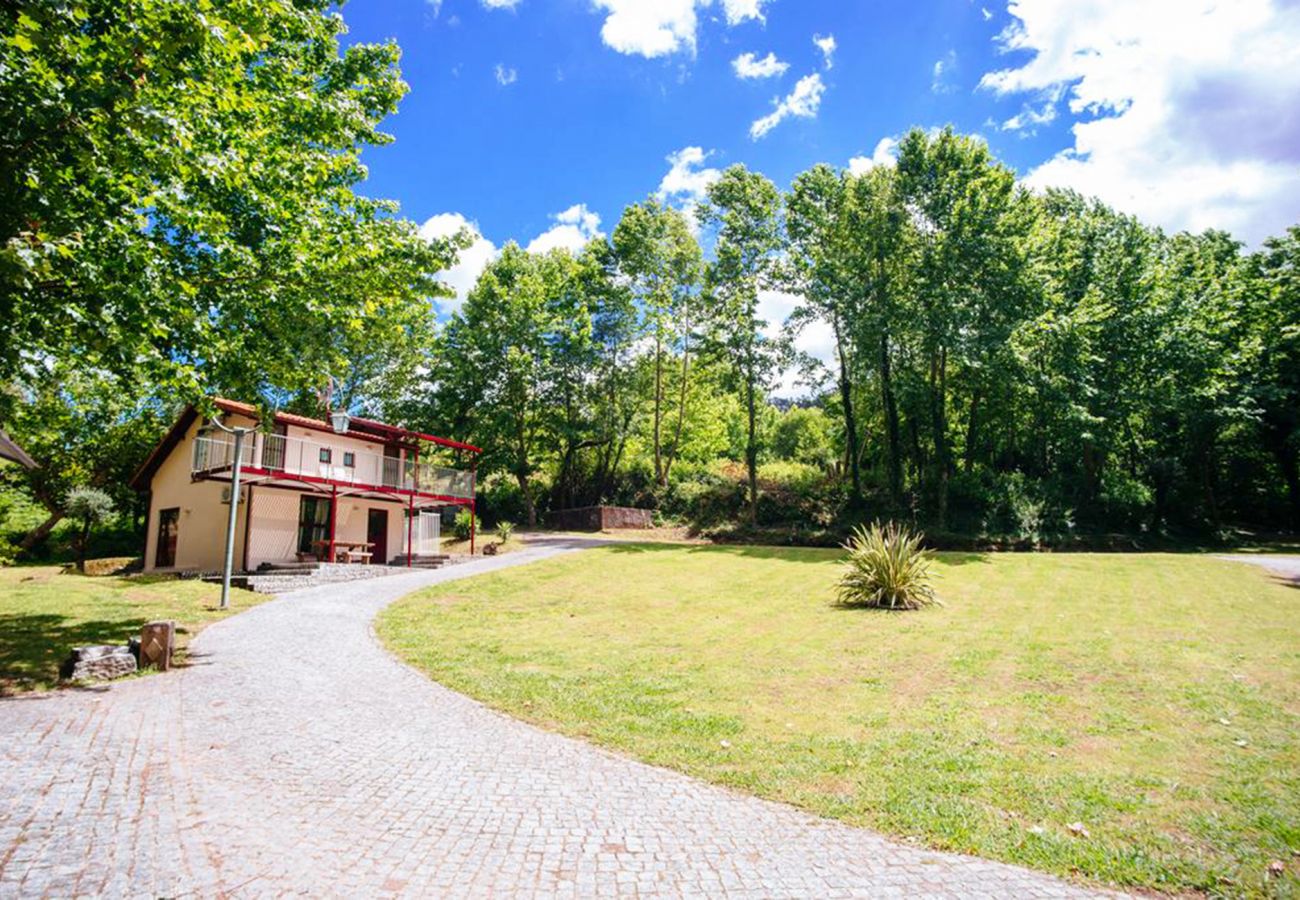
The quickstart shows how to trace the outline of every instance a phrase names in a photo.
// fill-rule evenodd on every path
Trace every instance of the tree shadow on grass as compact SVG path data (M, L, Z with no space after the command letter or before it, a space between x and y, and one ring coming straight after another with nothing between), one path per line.
M682 544L660 543L612 542L603 546L612 552L620 554L652 554L673 552L694 555L706 554L710 555L795 562L822 563L835 560L843 554L842 550L835 548L815 548L788 546L733 544Z
M139 634L140 629L148 620L142 617L99 621L78 621L56 614L0 614L0 698L36 688L57 684L59 666L74 646L96 644L124 644L131 637Z
M622 543L611 542L603 546L616 554L650 554L672 552L684 552L690 555L709 554L733 557L823 564L827 562L836 562L844 557L845 551L841 548L833 548L732 544L712 545L626 542ZM991 561L989 553L970 551L941 551L934 554L936 561L946 566L958 566L974 564L986 564Z

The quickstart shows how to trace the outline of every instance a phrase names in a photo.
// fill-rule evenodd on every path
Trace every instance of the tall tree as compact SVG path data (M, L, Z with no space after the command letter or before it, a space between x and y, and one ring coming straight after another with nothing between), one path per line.
M706 200L698 207L702 223L713 231L715 239L715 259L708 269L707 285L714 301L714 332L721 348L730 360L745 402L747 417L747 438L745 452L748 481L748 519L751 526L757 523L758 402L763 391L768 387L786 350L782 341L767 335L759 312L760 292L779 285L779 259L784 246L780 193L770 180L739 165L730 166L707 190Z
M1251 367L1243 374L1248 392L1258 410L1259 430L1267 450L1274 458L1288 491L1291 527L1300 529L1300 226L1293 226L1283 235L1267 240L1263 249L1251 258L1250 268L1253 278L1250 294L1249 331L1243 344L1251 359Z
M807 302L792 316L794 328L802 327L804 319L820 318L830 326L835 343L838 385L845 443L845 459L850 476L849 501L852 507L860 506L863 499L858 423L853 400L853 380L857 373L859 348L852 341L852 325L858 320L863 299L862 292L854 282L852 266L847 265L846 245L852 238L846 216L848 201L847 177L822 163L796 177L785 200L787 229L790 248L791 289L801 294Z
M22 550L34 549L67 514L68 495L77 487L107 490L118 510L128 510L138 505L138 498L127 485L131 475L163 433L172 410L149 397L155 391L151 385L125 381L101 372L85 372L70 363L54 362L47 367L33 368L16 385L17 400L9 423L13 434L40 465L20 473L34 497L46 510L47 518L21 539Z
M655 480L664 487L681 443L689 383L692 338L700 313L700 281L702 257L699 245L682 213L653 199L627 207L611 238L620 272L627 280L642 309L646 328L654 343L654 392L652 400L652 440ZM662 432L665 413L665 354L678 353L681 367L676 423L672 440L665 445Z
M158 0L90 0L80 3L7 4L0 12L0 382L15 377L27 360L57 358L135 379L138 371L162 390L191 399L219 387L251 397L270 383L287 390L310 388L345 363L334 335L342 329L392 336L391 323L427 311L427 298L440 292L433 276L453 259L453 241L424 241L390 202L367 199L354 191L366 175L360 152L391 139L377 128L404 95L396 45L355 44L340 52L344 23L330 0L267 4L222 0L190 4Z
M901 141L897 164L900 188L918 234L919 250L915 283L917 322L932 447L930 486L938 528L947 526L949 482L953 464L950 431L950 375L954 367L965 364L972 397L967 409L973 419L986 387L978 369L1005 343L1017 318L1022 268L1020 260L1021 237L1027 221L1015 208L1026 200L1011 171L993 160L984 141L956 134L950 128L931 136L916 128Z

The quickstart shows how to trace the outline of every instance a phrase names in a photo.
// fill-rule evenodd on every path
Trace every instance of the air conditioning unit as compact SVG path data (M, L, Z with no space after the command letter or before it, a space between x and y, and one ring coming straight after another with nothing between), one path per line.
M222 505L230 505L231 488L228 486L222 488L221 501ZM247 488L240 489L239 502L242 506L246 501L248 495Z

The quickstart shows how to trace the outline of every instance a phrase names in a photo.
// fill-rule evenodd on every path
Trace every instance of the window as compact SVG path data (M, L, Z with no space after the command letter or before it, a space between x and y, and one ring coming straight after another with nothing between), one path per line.
M328 464L332 462L332 449L323 447L319 451L319 461L322 463Z
M343 465L348 468L355 468L355 456L354 452L344 452L343 457Z
M178 533L179 513L179 508L160 509L155 558L155 566L159 568L167 568L175 565L175 559Z
M299 553L319 555L324 552L323 544L329 540L330 510L330 499L304 495L301 499L298 533L298 545L297 549Z

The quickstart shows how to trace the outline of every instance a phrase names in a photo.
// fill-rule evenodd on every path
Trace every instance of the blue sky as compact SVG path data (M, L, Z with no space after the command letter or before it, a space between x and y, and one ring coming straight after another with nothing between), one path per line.
M536 249L580 246L590 236L612 230L624 206L653 194L687 209L722 168L740 161L786 187L795 174L820 161L855 170L892 163L890 143L912 126L945 126L981 135L1030 187L1069 186L1170 231L1222 228L1252 246L1300 221L1300 0L541 0L354 0L342 9L353 41L398 40L410 93L387 126L396 143L366 151L370 195L395 198L429 236L473 227L480 238L445 277L462 299L483 267L508 239ZM801 299L770 292L762 310L776 328ZM800 338L803 349L825 359L830 337L814 329Z
M614 49L602 41L603 14L585 0L522 0L513 8L488 9L478 0L446 0L437 8L424 0L353 1L343 9L354 41L397 39L404 50L402 72L413 89L388 125L396 144L369 152L370 192L399 199L406 214L419 222L449 210L464 214L498 245L511 237L525 243L552 225L551 215L583 203L610 228L625 205L655 192L668 169L667 156L689 146L709 152L705 168L742 162L784 185L798 172L821 160L845 166L855 156L870 156L880 140L917 125L953 124L962 130L983 132L1000 158L1026 170L1069 143L1067 122L1060 120L1032 135L988 130L988 119L1004 120L1018 113L1023 101L976 89L983 72L1005 64L994 39L1008 23L1007 12L962 0L933 3L779 0L761 5L762 17L729 25L721 1L698 10L695 46L651 58ZM756 141L749 128L811 73L819 76L824 87L816 117L789 117ZM789 68L776 77L740 79L732 61L742 54L774 55ZM830 69L813 38L833 36L837 46Z

